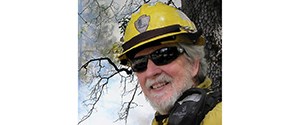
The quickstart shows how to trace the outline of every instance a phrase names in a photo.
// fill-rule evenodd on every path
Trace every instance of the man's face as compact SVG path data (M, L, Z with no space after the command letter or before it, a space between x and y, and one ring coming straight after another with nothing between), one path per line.
M147 70L140 72L136 72L137 77L143 91L147 99L150 103L159 113L164 114L168 113L168 112L175 102L184 91L190 88L194 85L193 78L197 73L198 67L199 62L195 62L195 64L190 64L182 53L180 56L170 63L165 65L159 66L155 65L151 59L148 59ZM158 49L168 46L169 45L158 45L160 46L149 47L139 52L134 56L137 57L147 55Z

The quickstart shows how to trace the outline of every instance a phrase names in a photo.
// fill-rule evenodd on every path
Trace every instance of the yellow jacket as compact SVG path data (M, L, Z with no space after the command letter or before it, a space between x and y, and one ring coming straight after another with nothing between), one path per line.
M221 102L217 104L212 110L207 113L205 117L200 124L201 125L222 125L222 102ZM203 83L200 84L196 87L199 88L209 88L211 86L212 82L209 78L206 78ZM164 119L162 122L162 123L157 122L155 118L152 121L152 125L167 125L168 121L168 118Z

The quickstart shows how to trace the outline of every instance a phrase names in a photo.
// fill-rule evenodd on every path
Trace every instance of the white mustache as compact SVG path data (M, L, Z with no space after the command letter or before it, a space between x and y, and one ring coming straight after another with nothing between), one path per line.
M147 88L150 88L153 84L158 83L169 82L170 83L173 81L172 77L169 76L164 73L161 74L157 77L154 79L147 79L145 85Z

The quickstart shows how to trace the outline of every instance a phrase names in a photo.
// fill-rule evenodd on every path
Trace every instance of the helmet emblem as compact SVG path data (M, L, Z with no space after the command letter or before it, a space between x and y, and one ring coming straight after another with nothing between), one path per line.
M146 31L148 27L150 19L150 17L146 15L143 15L139 17L138 20L136 20L134 24L136 29L141 33Z

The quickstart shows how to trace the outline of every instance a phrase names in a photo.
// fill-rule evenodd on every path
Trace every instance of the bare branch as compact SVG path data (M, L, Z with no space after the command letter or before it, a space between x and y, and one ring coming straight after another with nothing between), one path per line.
M87 6L86 5L82 11L78 13L80 15L89 7ZM87 4L88 3L90 3L90 0L88 0Z
M100 79L94 87L93 85L93 87L89 95L90 95L90 98L89 99L84 101L84 103L88 101L95 101L91 103L87 103L86 105L91 105L91 107L86 115L84 115L80 121L79 120L78 125L84 121L91 116L95 109L96 104L98 103L103 93L103 91L104 87L108 84L109 80L107 79L105 83L100 85L100 84L103 79Z
M129 102L125 102L123 103L121 108L119 112L119 117L116 121L115 119L115 122L121 120L125 120L125 124L127 124L127 117L128 119L130 109L134 108L134 107L138 106L138 104L134 102L133 103L134 98L135 98L139 83L136 83L136 85L133 90L134 90L133 95L132 95L130 100ZM135 105L133 108L132 105Z
M145 2L143 3L147 3L151 1L149 0L143 0Z
M104 67L101 65L101 61L107 60L106 61L111 65L114 67L115 72L114 72L108 76L100 76L102 75L97 76L99 79L95 85L93 85L90 91L89 95L89 99L83 101L83 102L86 106L90 106L90 107L86 115L84 115L78 123L78 125L84 121L91 116L95 109L96 105L99 101L103 93L104 87L106 87L109 82L109 79L117 74L118 74L123 71L124 71L129 75L133 74L132 73L132 71L125 68L123 68L119 69L116 65L116 64L112 62L109 58L106 57L102 58L92 59L90 60L80 67L79 71L82 69L87 69L88 66L91 62L98 61L100 69ZM130 107L130 103L131 104L133 99L128 103ZM135 91L134 93L133 97L135 95ZM128 111L126 110L126 112L130 112ZM126 117L127 119L127 116Z
M84 23L88 23L81 15L79 12L78 15L84 22Z
M118 73L123 72L121 71L125 71L128 75L131 75L132 74L132 70L127 70L129 69L123 68L119 69L116 65L116 64L112 62L112 60L106 57L102 57L104 58L100 58L92 59L90 60L80 67L79 72L82 68L87 69L87 67L89 64L90 63L94 61L97 61L102 62L100 61L105 60L109 62L114 68L117 72ZM115 75L114 73L112 76L109 77L111 77Z
M169 5L174 2L171 0L167 0L169 1L165 4Z

